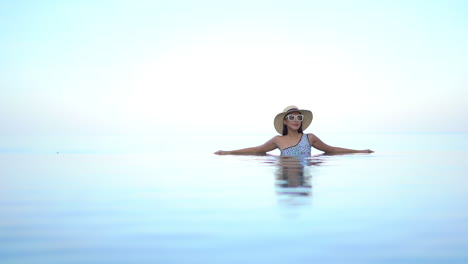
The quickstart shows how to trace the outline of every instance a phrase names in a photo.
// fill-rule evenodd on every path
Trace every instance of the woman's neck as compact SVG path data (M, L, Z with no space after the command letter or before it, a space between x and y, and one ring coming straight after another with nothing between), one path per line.
M290 130L286 136L292 137L295 138L301 135L303 133L300 133L296 130Z

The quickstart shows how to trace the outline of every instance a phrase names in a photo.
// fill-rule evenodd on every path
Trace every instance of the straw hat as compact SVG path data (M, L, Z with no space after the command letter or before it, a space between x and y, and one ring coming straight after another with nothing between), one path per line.
M311 123L313 118L313 114L310 110L300 109L297 107L293 105L286 107L281 113L277 114L275 118L274 119L274 126L276 130L279 134L283 134L283 125L284 125L283 121L286 115L287 115L292 112L300 112L303 116L304 114L304 118L302 122L302 130L304 131Z

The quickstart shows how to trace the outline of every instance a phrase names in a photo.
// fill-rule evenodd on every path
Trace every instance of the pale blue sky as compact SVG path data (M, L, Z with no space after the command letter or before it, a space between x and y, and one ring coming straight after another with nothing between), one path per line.
M468 94L468 1L462 1L147 1L19 1L0 1L0 110L1 134L6 141L9 136L57 136L112 135L149 136L167 131L231 133L270 132L274 135L272 120L274 115L288 105L293 104L312 110L316 115L310 131L341 132L468 132L468 118L465 114Z

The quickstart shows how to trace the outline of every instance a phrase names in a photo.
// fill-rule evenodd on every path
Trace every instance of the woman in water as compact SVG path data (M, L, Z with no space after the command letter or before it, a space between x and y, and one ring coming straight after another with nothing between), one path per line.
M312 112L308 110L300 109L295 106L288 106L274 118L274 124L276 131L283 136L276 136L260 146L228 151L218 151L214 154L222 155L226 155L230 154L235 155L249 155L247 154L261 155L278 148L281 150L281 156L311 156L311 146L327 154L338 154L361 153L371 153L374 151L367 149L363 150L359 150L336 147L330 146L326 144L313 134L306 134L302 132L311 124L313 116Z

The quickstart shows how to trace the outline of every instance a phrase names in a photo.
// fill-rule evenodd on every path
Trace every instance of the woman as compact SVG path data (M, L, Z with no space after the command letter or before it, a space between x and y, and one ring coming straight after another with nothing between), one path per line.
M227 151L218 151L214 153L219 155L236 154L248 154L261 155L278 148L281 150L281 156L311 156L311 146L328 154L368 153L374 152L368 149L364 150L359 150L336 147L330 146L326 144L313 134L306 134L302 132L311 124L313 117L312 111L300 109L295 106L287 106L281 114L280 112L274 119L274 124L276 131L283 135L274 137L262 145L255 147L246 148L237 150Z

